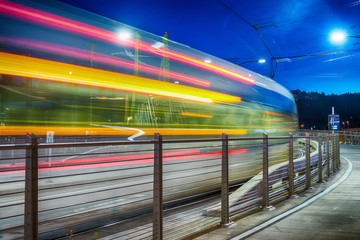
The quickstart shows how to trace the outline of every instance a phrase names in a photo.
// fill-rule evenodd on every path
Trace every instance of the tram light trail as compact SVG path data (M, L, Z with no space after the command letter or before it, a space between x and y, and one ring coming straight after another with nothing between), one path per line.
M0 13L39 24L71 32L118 45L123 45L135 49L137 40L131 39L120 39L116 33L103 29L73 20L53 14L14 3L4 0L0 0ZM196 67L204 69L223 76L231 78L235 80L247 84L254 84L255 80L232 71L195 58L190 56L167 49L162 49L154 47L152 44L141 41L141 50L148 53L167 57L172 60Z
M226 102L240 102L242 98L234 96L197 88L170 83L136 76L79 66L47 60L7 53L0 52L0 73L4 74L41 79L52 81L90 86L111 89L147 94L151 94L170 98L174 98L197 102L207 103Z
M213 116L211 115L201 114L197 113L181 112L181 115L186 116L196 117L209 118L213 118Z
M118 135L131 136L139 132L137 130L129 128L115 128L93 127L92 126L90 130L88 127L71 127L49 126L32 126L31 129L32 133L39 135L46 135L48 131L53 131L57 135L96 135L94 136L103 135ZM201 136L210 135L221 135L224 131L229 135L243 135L247 134L247 130L243 129L207 129L185 128L141 128L145 135L150 136L157 132L163 135L174 136L180 135L185 136L190 136L197 135ZM29 126L0 126L0 135L25 135L29 130ZM118 130L120 131L113 131Z
M234 72L217 66L210 63L199 60L174 51L164 49L160 52L157 49L152 51L156 53L160 56L164 55L163 56L173 60L192 65L192 66L204 69L218 74L227 77L232 78L233 80L241 82L247 84L253 84L256 82L253 79Z
M292 116L280 113L268 111L263 110L265 111L262 111L263 113L276 116L280 116L289 118L294 119L298 119Z
M57 171L62 171L84 169L94 168L95 169L102 167L110 167L153 163L154 161L153 154L138 154L138 155L106 157L100 158L76 159L64 161L51 162L52 167L48 167L48 163L46 162L39 164L38 172ZM190 160L195 161L195 159L212 157L217 156L222 156L222 152L200 153L200 150L189 150L187 151L173 152L169 152L163 153L163 162L176 161ZM0 166L0 175L19 174L25 173L25 170L12 170L15 168L24 168L26 164L17 164L19 165L7 167L6 165ZM247 152L247 149L238 149L236 150L230 150L229 155L235 154L239 154ZM102 163L102 161L112 161L110 162L106 162ZM74 165L66 165L68 164L76 164Z
M88 53L89 51L77 48L37 41L26 39L25 40L5 38L0 38L2 40L21 47L25 46L31 48L49 52L50 53L60 54L66 56L70 56L84 60L88 60L91 53L91 60L100 63L110 64L114 66L122 67L128 69L135 69L135 62L127 60L95 52ZM196 85L206 87L210 87L210 82L205 80L200 79L183 74L171 71L166 71L167 77ZM163 70L159 68L139 63L137 63L142 72L149 73L154 75L159 76L163 74Z

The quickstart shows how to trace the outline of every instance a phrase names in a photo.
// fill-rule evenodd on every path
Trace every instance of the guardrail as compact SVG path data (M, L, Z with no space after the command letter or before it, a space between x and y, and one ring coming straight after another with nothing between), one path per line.
M351 130L343 130L339 131L325 130L301 130L302 133L308 133L312 136L316 136L319 134L334 134L339 136L339 140L341 144L347 144L356 145L360 145L360 129L355 129Z
M245 138L230 138L224 133L221 138L168 140L163 139L161 135L155 133L154 140L138 141L117 141L58 143L39 143L36 135L27 135L25 144L0 144L0 182L3 187L0 191L0 238L15 239L48 239L66 236L70 238L76 234L87 234L93 238L106 237L107 233L101 230L100 226L112 224L117 238L130 239L177 239L188 238L211 228L230 225L233 220L252 212L264 209L271 209L273 205L307 189L326 178L340 167L339 135L319 134L300 136L269 137L264 133L263 137Z

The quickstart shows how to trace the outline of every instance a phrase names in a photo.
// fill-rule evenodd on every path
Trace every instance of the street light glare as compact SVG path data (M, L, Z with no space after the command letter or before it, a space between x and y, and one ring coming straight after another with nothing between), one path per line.
M330 35L330 41L334 44L343 44L346 40L346 33L344 31L340 30L337 30L333 31Z
M122 30L124 31L122 31L118 33L118 37L122 40L127 40L131 38L131 33L128 31Z
M267 61L265 59L261 59L257 61L260 63L265 63Z

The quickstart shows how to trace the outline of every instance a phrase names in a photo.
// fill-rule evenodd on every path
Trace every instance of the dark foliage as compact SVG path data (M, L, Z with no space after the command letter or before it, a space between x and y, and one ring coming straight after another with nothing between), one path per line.
M349 93L338 95L326 95L323 93L312 92L308 92L297 90L292 90L296 103L298 110L299 117L299 121L300 127L303 123L305 129L317 129L324 130L328 128L328 115L331 114L332 107L335 107L335 114L340 114L341 128L360 128L360 93Z

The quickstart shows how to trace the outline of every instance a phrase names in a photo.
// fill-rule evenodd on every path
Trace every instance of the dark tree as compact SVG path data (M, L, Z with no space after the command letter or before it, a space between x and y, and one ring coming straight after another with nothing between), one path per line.
M360 128L360 107L357 105L360 104L360 93L349 93L338 95L333 94L329 95L325 95L324 93L310 92L301 91L297 89L297 90L290 91L293 93L298 110L299 118L299 123L300 125L304 124L305 129L311 129L309 128L324 130L328 128L328 115L331 114L332 107L335 107L335 114L340 114L341 128Z

